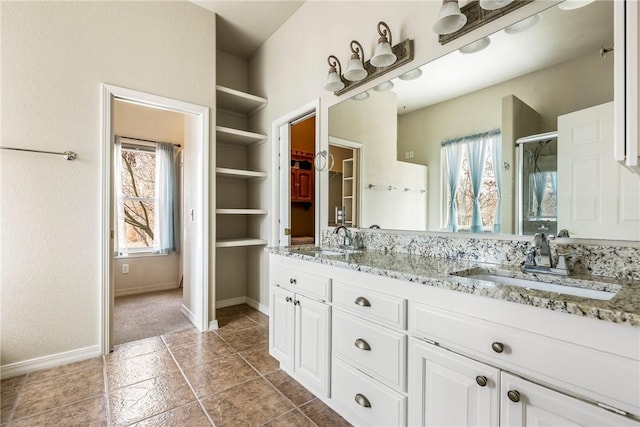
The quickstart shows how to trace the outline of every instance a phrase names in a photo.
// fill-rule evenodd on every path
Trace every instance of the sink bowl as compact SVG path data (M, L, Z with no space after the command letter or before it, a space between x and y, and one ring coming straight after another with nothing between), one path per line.
M524 288L576 296L585 298L601 300L611 300L616 294L618 290L601 290L561 284L506 276L482 272L460 275L468 278L506 285Z
M324 255L329 255L329 256L333 255L337 256L338 255L352 254L356 253L360 253L363 251L358 249L336 248L321 248L318 252L319 254Z

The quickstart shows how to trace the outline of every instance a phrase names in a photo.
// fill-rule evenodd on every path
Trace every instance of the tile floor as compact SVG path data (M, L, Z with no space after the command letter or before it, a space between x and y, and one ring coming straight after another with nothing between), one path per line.
M276 360L268 355L268 317L245 304L218 310L219 331L200 333L194 328L120 345L110 355L3 380L1 384L1 426L24 426L212 426L349 426L347 422L280 369Z

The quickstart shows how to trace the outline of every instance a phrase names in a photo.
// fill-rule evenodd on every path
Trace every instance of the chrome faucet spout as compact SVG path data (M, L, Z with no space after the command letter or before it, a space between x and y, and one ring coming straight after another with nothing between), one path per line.
M523 269L524 272L553 274L562 275L569 275L570 273L566 265L563 255L559 257L558 267L554 266L548 237L543 233L537 233L534 236L530 246L525 255L525 259Z
M352 238L351 234L349 230L346 226L342 225L338 225L334 230L334 233L340 235L340 231L343 230L344 232L343 241L342 246L346 247L350 247L352 243Z

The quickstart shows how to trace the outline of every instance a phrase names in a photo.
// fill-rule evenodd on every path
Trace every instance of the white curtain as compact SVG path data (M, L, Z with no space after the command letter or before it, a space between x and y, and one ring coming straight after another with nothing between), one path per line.
M114 230L114 251L116 256L128 256L127 241L125 231L125 222L124 199L122 187L122 147L120 137L116 135L114 144L113 167L114 197L114 219L115 223Z
M473 193L473 204L472 219L470 229L471 233L483 233L483 227L480 203L480 191L485 170L486 159L486 155L489 144L487 135L481 135L476 138L471 139L466 143L469 165L469 169Z
M174 164L173 145L169 143L158 143L156 147L156 173L155 196L154 223L154 252L159 253L167 253L175 250L174 227L175 180L175 171Z
M461 165L462 163L463 145L458 143L449 143L443 142L442 146L442 150L444 161L444 167L447 174L447 184L450 198L448 202L449 204L449 211L447 225L447 230L453 232L458 232L458 217L456 200L456 196L460 175Z
M501 233L502 211L502 148L501 133L497 133L491 137L490 142L492 145L492 161L494 169L496 182L497 198L496 209L494 214L493 233Z

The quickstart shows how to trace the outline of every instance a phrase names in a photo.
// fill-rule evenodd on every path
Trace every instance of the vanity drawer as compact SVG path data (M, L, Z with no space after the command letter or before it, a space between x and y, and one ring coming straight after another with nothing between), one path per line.
M410 325L411 335L434 341L445 347L506 370L511 370L534 378L539 382L572 394L576 394L634 414L640 413L640 363L634 360L591 348L476 318L442 310L426 305L416 304L411 306L410 315Z
M332 377L332 398L352 416L347 418L353 423L357 425L386 426L406 426L406 398L402 395L393 391L353 368L340 359L333 358Z
M407 339L406 335L400 333L363 320L335 308L333 312L332 343L333 353L352 363L364 372L401 391L406 391L406 357Z
M398 329L406 329L406 299L384 294L336 280L334 283L333 296L334 305L353 313L367 317Z
M331 279L325 276L309 273L295 269L287 268L280 266L273 266L271 270L271 282L293 291L313 298L314 297L324 301L330 301L331 283Z

